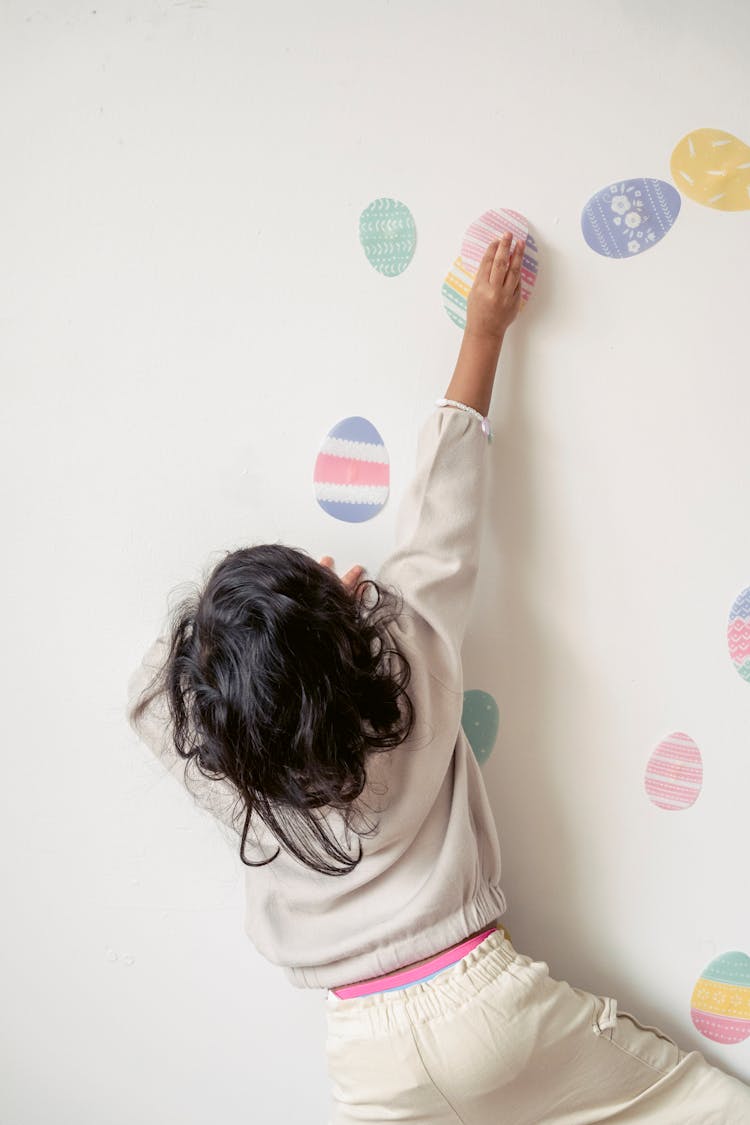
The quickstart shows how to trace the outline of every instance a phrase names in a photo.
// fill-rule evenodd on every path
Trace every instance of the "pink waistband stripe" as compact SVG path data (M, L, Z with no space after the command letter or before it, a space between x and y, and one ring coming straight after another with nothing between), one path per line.
M397 970L381 977L365 982L331 990L338 998L347 999L365 995L417 982L458 961L490 935L498 931L499 927L495 924L454 948L437 955L423 964L407 970Z

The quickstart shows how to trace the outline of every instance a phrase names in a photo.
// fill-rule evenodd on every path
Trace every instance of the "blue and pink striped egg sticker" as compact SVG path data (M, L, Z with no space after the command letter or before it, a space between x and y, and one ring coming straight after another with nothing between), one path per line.
M381 435L373 424L362 416L350 416L339 421L328 433L322 444L314 465L313 480L315 497L320 507L330 516L343 521L357 523L372 519L383 507L389 495L390 473L389 456Z

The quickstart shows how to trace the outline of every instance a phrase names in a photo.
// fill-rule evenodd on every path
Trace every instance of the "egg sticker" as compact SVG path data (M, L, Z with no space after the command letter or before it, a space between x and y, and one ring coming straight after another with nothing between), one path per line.
M466 312L468 295L476 275L475 271L467 269L459 256L450 269L443 283L442 290L443 305L450 319L463 330L466 325Z
M464 692L464 697L461 724L480 767L486 762L492 751L497 737L499 722L499 712L495 700L489 693L479 690L469 690Z
M375 516L385 504L389 491L389 457L384 443L375 426L362 416L352 416L339 421L325 438L316 459L313 476L315 498L322 509L335 518L348 522L363 522Z
M525 238L526 242L521 270L521 295L522 309L530 297L538 272L538 248L528 227L528 222L522 214L510 210L490 211L486 212L468 227L463 240L460 255L455 259L444 280L441 291L443 305L449 318L461 329L465 328L468 296L475 279L480 262L489 245L504 233L510 231L514 239Z
M750 683L750 586L740 593L733 604L729 614L728 631L728 643L730 656L739 675L746 681Z
M750 209L750 147L732 134L715 129L702 128L685 135L672 152L670 163L671 174L680 191L693 201L718 210L735 211Z
M416 229L413 217L408 207L398 200L384 197L375 200L361 213L359 221L359 238L368 261L380 273L389 277L397 276L407 268L414 254L416 243Z
M685 733L675 732L660 742L652 754L646 767L644 783L647 795L654 804L661 808L673 811L687 808L694 804L700 793L703 780L703 767L700 751L692 739Z
M521 286L522 306L528 301L538 273L538 249L530 232L527 218L518 212L506 209L487 211L468 227L461 246L460 257L465 267L475 273L489 245L504 234L510 232L512 236L512 246L519 239L527 239L521 270Z
M691 997L691 1018L698 1031L706 1038L721 1044L736 1044L750 1037L750 957L739 951L730 951L710 962L697 981Z
M585 205L581 218L582 233L589 247L599 254L609 258L624 258L633 257L655 245L670 231L679 214L681 203L680 193L671 185L662 180L645 178L613 183L597 192Z

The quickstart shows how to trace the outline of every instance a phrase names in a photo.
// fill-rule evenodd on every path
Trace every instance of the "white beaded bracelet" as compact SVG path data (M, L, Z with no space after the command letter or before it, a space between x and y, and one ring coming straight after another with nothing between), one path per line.
M483 416L475 409L463 403L457 401L444 398L435 399L435 405L442 406L454 406L476 417L481 423L482 431L486 434L488 441L492 441L492 430L490 421L488 416Z

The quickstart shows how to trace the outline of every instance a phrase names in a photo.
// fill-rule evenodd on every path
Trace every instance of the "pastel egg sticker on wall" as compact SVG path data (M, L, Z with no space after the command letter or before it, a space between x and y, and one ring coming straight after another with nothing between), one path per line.
M659 743L651 755L646 768L644 782L647 795L654 804L661 808L674 811L687 808L694 804L700 793L703 780L703 768L701 754L695 742L684 732L674 732Z
M384 443L376 427L362 416L350 416L338 422L327 435L316 458L313 475L314 491L317 502L324 511L335 518L348 522L363 522L372 518L383 508L389 494L389 457Z
M464 697L461 724L480 767L486 762L492 751L497 737L499 722L499 711L494 698L487 692L473 689L464 692Z
M737 671L744 680L750 683L750 586L740 593L733 604L729 614L728 631L728 643L730 656Z
M607 258L624 258L633 257L657 244L671 229L679 215L681 204L680 194L672 185L657 179L642 178L611 184L594 194L584 207L581 218L582 233L589 247L597 253Z
M384 197L375 200L361 213L359 223L359 238L368 261L382 275L392 277L401 274L409 264L414 254L416 243L416 229L413 217L408 207L400 201Z
M691 1017L695 1026L704 1037L718 1043L727 1044L736 1044L750 1037L750 957L739 951L732 951L722 955L710 962L695 985L691 1000Z
M466 312L468 295L476 275L475 271L467 269L459 256L453 264L447 274L441 290L443 305L449 317L456 325L462 329L466 327Z
M673 150L670 162L671 173L678 188L691 200L718 210L733 211L750 209L750 147L734 135L717 129L702 128L686 134Z
M518 239L526 239L526 243L521 272L521 285L522 307L528 300L536 280L538 272L538 249L530 232L528 221L521 213L508 209L488 210L469 226L462 242L460 256L465 268L475 273L489 245L504 234L510 232L512 236L512 247Z
M449 318L461 329L465 328L468 296L475 279L479 264L488 246L505 232L510 231L514 238L527 238L522 264L521 283L522 309L528 300L536 280L538 272L538 249L524 216L517 212L509 210L491 211L486 212L470 225L463 239L461 253L454 261L443 282L441 292L443 305Z

